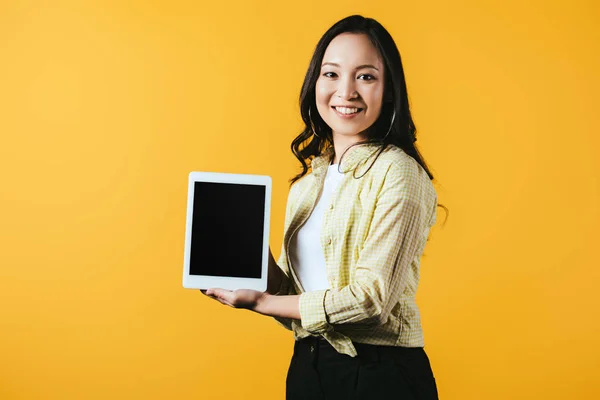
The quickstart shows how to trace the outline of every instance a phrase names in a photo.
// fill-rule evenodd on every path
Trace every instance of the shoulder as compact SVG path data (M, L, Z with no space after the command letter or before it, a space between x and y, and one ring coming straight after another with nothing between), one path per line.
M382 152L374 163L373 168L377 175L383 175L387 178L403 178L412 177L421 178L425 177L428 181L429 178L426 172L416 160L400 148L394 145L388 145L388 147Z
M386 148L375 162L373 166L375 175L381 180L381 190L388 188L394 192L399 192L417 201L427 203L437 203L437 194L433 184L429 176L423 167L412 157L399 147L391 145Z
M314 182L315 179L311 171L293 183L290 188L288 194L288 205L291 205L297 201L306 191L314 187L315 183Z
M313 172L309 172L303 176L293 183L291 187L289 192L291 197L292 196L296 196L300 193L301 193L308 187L313 183L314 179Z

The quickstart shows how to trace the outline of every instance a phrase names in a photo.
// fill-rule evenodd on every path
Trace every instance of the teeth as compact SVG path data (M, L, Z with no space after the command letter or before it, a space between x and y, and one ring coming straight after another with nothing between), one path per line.
M358 112L358 108L339 107L335 107L335 109L339 112L343 114L351 114L356 113Z

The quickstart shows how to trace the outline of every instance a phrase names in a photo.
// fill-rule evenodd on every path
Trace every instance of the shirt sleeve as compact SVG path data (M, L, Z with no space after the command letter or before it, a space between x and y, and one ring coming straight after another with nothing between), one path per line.
M408 162L401 164L391 164L385 173L370 220L369 230L358 257L354 281L348 286L338 289L328 289L303 293L300 298L300 311L302 327L313 334L321 334L332 329L334 324L382 324L386 322L393 304L406 285L408 269L421 244L424 230L431 218L428 204L424 204L427 198L424 193L422 172L416 163Z
M280 255L277 264L281 270L282 274L282 279L279 287L275 295L289 295L291 290L293 290L291 279L286 271L289 271L289 267L287 261L287 254L285 248L285 243L282 243ZM294 185L289 192L286 207L286 212L284 226L284 239L285 237L285 231L290 223L292 206L293 194L292 192L294 188ZM273 317L275 320L288 330L292 330L292 318Z

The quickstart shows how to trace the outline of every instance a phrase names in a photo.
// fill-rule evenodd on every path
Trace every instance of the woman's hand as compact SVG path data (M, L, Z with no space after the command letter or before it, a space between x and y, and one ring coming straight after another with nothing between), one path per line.
M263 292L247 289L238 289L234 291L218 288L212 288L207 290L201 290L202 293L222 303L231 307L248 309L263 315L275 317L290 318L300 320L301 318L299 311L299 299L300 295L289 295L283 296L271 295L267 292Z
M258 311L259 304L265 300L268 295L268 293L247 289L238 289L234 291L218 288L212 288L202 292L206 295L224 304L234 308L241 308L259 312Z

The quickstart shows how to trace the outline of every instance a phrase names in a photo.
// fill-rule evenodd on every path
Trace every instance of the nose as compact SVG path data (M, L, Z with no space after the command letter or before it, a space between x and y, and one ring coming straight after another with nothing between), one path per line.
M356 93L355 80L351 75L339 80L338 79L337 97L344 100L353 99L359 96L357 92Z

